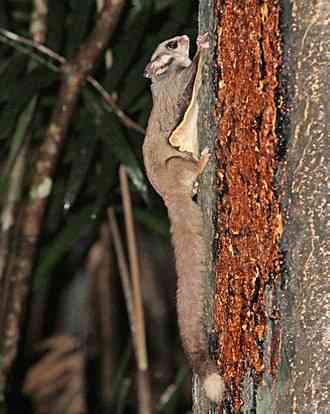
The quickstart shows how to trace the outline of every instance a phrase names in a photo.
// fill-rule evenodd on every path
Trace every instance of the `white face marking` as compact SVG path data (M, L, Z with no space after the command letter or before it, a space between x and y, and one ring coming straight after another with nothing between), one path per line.
M155 76L158 76L166 71L170 67L172 63L179 67L186 67L190 65L191 61L189 57L189 38L185 35L181 36L177 36L173 38L163 42L159 45L152 56L150 63L146 67L145 72L145 76L151 78Z
M173 58L171 55L167 54L162 54L164 55L161 55L152 62L152 67L154 71L154 72L157 76L165 72L167 69L169 65L173 60Z

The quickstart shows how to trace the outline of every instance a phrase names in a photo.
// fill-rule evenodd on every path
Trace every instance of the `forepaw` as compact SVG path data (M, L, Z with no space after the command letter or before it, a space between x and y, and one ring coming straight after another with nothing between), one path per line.
M197 180L193 183L192 192L192 198L193 198L197 195L199 188L199 181Z
M207 32L203 34L202 34L197 37L196 43L199 49L205 49L209 48L208 34Z
M207 158L207 160L209 159L210 155L210 150L207 146L202 150L201 154L201 158Z
M210 151L208 147L205 147L202 151L200 157L200 164L202 164L203 169L204 169L209 160L211 155Z
M198 169L197 176L201 175L203 172L209 160L210 156L210 151L208 147L206 147L202 150L200 158L198 162Z

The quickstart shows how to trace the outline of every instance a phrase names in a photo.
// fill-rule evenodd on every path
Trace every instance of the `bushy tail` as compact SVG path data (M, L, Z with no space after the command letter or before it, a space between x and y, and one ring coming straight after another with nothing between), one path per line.
M210 359L208 349L208 339L203 324L204 296L206 284L206 266L205 261L208 256L206 242L203 233L203 220L200 208L190 197L184 194L179 194L167 204L170 220L172 225L171 230L176 259L177 279L177 310L179 327L184 349L189 358L194 369L200 375L207 397L214 401L219 401L223 398L224 385L222 377L218 373L215 362Z

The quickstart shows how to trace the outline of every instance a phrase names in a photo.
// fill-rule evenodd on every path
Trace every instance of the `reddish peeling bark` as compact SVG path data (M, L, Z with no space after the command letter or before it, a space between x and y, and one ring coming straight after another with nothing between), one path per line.
M281 255L279 247L279 238L282 232L282 216L275 186L275 175L277 167L276 104L278 69L281 60L280 43L278 30L279 8L275 1L269 0L262 2L255 0L240 1L228 0L219 0L214 3L218 20L218 49L217 64L220 69L218 87L218 101L217 114L219 126L216 154L218 161L218 220L217 224L218 240L218 262L216 267L215 318L219 336L219 366L227 387L227 398L234 403L234 410L238 413L243 403L240 391L242 380L248 372L253 374L255 384L264 370L262 343L265 338L268 316L265 312L265 290L275 285L279 278L281 265ZM276 360L272 358L273 370Z

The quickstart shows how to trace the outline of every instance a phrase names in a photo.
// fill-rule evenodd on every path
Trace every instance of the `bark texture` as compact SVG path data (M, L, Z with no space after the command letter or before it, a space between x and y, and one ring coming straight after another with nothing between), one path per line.
M218 246L218 261L216 281L215 312L218 327L227 329L219 333L219 365L227 380L227 398L217 407L212 407L213 413L326 413L329 405L328 385L330 381L329 366L329 284L327 274L329 268L327 226L329 214L327 209L329 150L328 146L330 110L328 100L330 77L329 53L330 49L330 3L326 0L262 1L233 2L229 0L200 0L200 32L218 33L218 42L223 33L223 18L229 7L236 16L236 24L245 17L248 24L233 31L222 48L228 48L228 58L244 53L248 41L254 41L260 45L260 55L265 65L260 68L258 59L251 65L252 70L241 89L248 88L258 71L267 82L258 85L263 92L273 86L272 102L265 104L262 117L256 117L256 123L248 126L241 138L248 139L251 129L257 130L259 151L262 137L258 131L275 121L275 128L269 128L271 158L266 158L266 168L273 169L271 181L273 188L265 187L263 191L271 190L274 196L264 220L281 215L284 219L283 235L280 220L274 220L270 229L277 237L282 235L280 248L275 256L277 262L273 273L270 266L268 276L266 261L264 277L252 290L257 295L258 308L253 321L239 319L237 327L227 323L222 312L234 312L234 306L239 304L232 292L237 288L244 300L253 280L247 276L239 287L233 278L226 295L224 291L224 244ZM215 85L220 90L226 86L222 81L224 75L223 66L216 77L210 65L205 74L207 81L202 92L202 109L200 131L202 146L206 143L213 149L216 135L213 114ZM225 141L237 131L235 124L242 115L240 108L242 102L237 93L241 87L238 82L231 103L236 108L227 129L231 135L219 134L224 144L217 178L228 178L234 164L226 152L233 149ZM214 205L214 188L219 191L219 180L214 184L211 173L204 176L201 195L206 218L211 224ZM194 413L209 413L210 406L200 392L197 379L194 384ZM270 67L280 61L278 43L270 42L272 33L275 39L280 32L282 51L282 62L272 84L267 78ZM232 173L232 183L246 181L247 176L242 176L241 167ZM223 229L227 205L220 205L219 234ZM240 252L232 248L233 255L247 253L252 245L249 241ZM210 223L210 252L212 236L216 247L220 236L214 234ZM225 115L220 107L219 127L224 128ZM268 18L279 12L279 21L274 25ZM215 61L216 56L212 57L212 46L217 39L211 36L210 60ZM246 329L250 329L250 345L246 338ZM245 301L245 305L255 305L256 296L252 301ZM262 243L265 248L260 257L268 254L267 245ZM238 215L232 226L237 225L242 217ZM233 273L240 274L242 268L240 264ZM241 200L238 196L232 208L240 204ZM219 193L229 194L226 185ZM227 353L224 347L224 338L227 333ZM239 68L242 72L247 70L241 63ZM209 316L209 325L211 330L213 318ZM259 26L262 31L253 39ZM255 19L259 13L259 21L254 27ZM241 155L247 158L249 148ZM247 311L244 305L238 315ZM271 110L276 118L269 119ZM222 165L225 154L227 166ZM247 119L246 113L242 118L244 123ZM232 295L232 302L225 300ZM241 355L242 345L246 352ZM268 196L263 202L269 202ZM270 58L266 63L267 53Z
M281 366L287 365L288 377L276 398L273 413L324 414L329 411L329 385L330 381L329 360L330 331L329 326L329 254L330 246L327 225L329 221L328 187L329 167L329 125L330 113L329 98L330 76L330 3L326 0L295 0L291 2L292 8L291 23L289 15L284 14L283 38L286 45L283 73L283 83L287 78L289 98L288 130L287 165L286 201L286 223L284 235L284 248L286 252L287 279L285 292L287 306L283 313L282 353Z
M213 12L214 0L201 0L199 10L199 33L202 34L207 32L210 46L207 52L206 62L203 67L203 83L201 87L199 99L200 106L199 121L198 125L200 148L209 147L211 155L214 152L215 138L217 131L216 121L214 116L215 98L214 68L212 63L215 55L215 44L216 40L214 31L215 23L215 16ZM205 276L207 279L207 283L205 287L205 325L209 341L210 356L216 359L217 339L214 328L213 315L213 294L214 288L213 265L213 247L215 235L215 231L213 223L215 207L215 193L213 190L215 183L214 171L216 167L216 161L214 157L211 157L204 171L201 179L199 196L203 212L204 234L206 236L208 252L208 258L205 264ZM203 392L199 377L194 374L193 381L193 412L196 414L208 413L212 405Z

